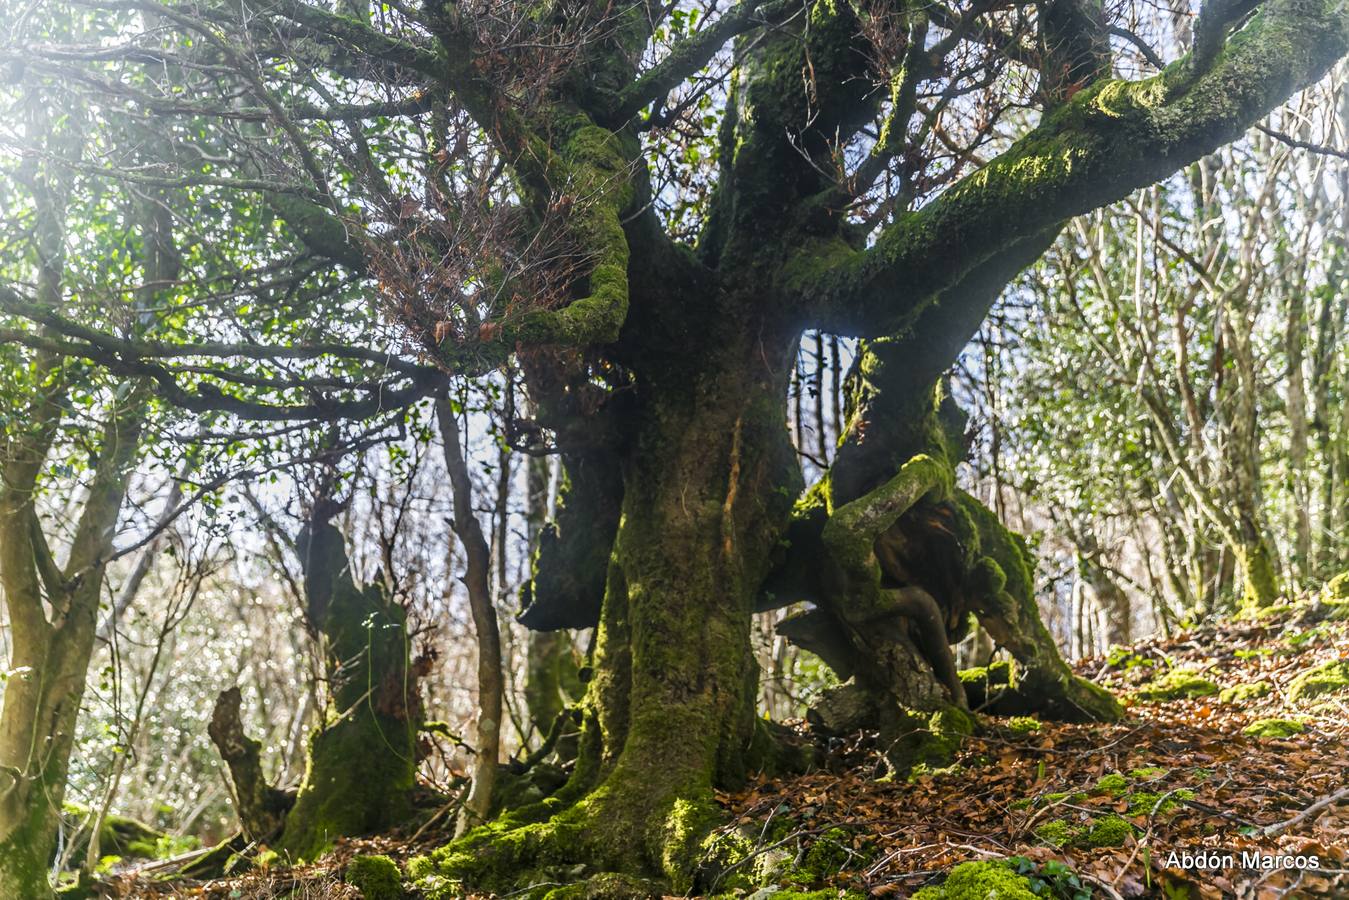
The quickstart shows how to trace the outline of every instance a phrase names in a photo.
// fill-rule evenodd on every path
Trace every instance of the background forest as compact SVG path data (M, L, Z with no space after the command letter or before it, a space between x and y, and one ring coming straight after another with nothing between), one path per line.
M52 872L115 870L126 846L100 846L106 823L143 822L158 858L214 845L239 831L239 797L222 754L220 693L237 686L238 729L255 739L264 783L293 791L304 776L312 731L342 713L327 649L352 636L326 629L312 599L326 567L377 599L363 622L404 619L422 726L410 739L418 778L454 804L485 815L492 756L522 764L577 736L569 713L595 675L596 628L533 631L517 618L528 607L535 560L577 479L538 422L531 359L489 357L496 312L421 307L430 278L480 290L496 281L554 296L592 262L558 223L596 198L569 195L530 225L529 253L503 253L520 239L503 162L460 110L435 110L435 128L405 119L420 96L361 97L362 129L340 79L264 64L271 87L252 96L222 72L252 72L229 36L195 27L176 4L4 2L0 59L0 468L28 479L34 516L0 507L0 548L39 547L34 572L54 617L97 594L91 663L59 676L83 679ZM951 371L950 393L970 416L957 484L1024 537L1037 562L1033 595L1062 655L1073 660L1317 592L1349 563L1349 72L1342 62L1232 143L1123 200L1071 219L1046 252L1009 283ZM983 168L1025 128L1044 84L1013 68L978 70L981 94L932 93L923 104L953 104L955 121L932 114L921 176L888 168L852 212L869 229L937 198L963 173ZM639 136L651 164L650 206L673 239L693 244L708 221L722 146L708 123L728 108L726 49L654 113L669 119ZM806 487L830 471L848 428L847 374L861 353L856 334L809 327L799 340L787 392L787 426ZM357 267L295 240L283 202L258 203L247 192L296 173L362 199L368 259ZM775 628L800 605L754 613L751 640L760 671L754 713L776 721L799 720L840 678ZM1190 45L1193 10L1138 3L1110 10L1119 73L1143 76ZM407 321L484 338L474 376L441 378ZM398 237L432 202L415 184L428 157L461 205L423 216L437 260L408 259L421 245ZM14 604L0 609L0 691L33 677ZM657 57L717 15L716 4L674 3L646 51ZM271 168L274 101L313 133ZM1006 654L978 624L954 649L961 668L984 666ZM183 46L146 60L95 49L125 46L132 24ZM337 529L336 556L315 562L323 520ZM576 391L578 431L608 428ZM541 50L519 82L546 78L555 60ZM187 53L193 40L220 43L209 63ZM480 9L503 42L514 24ZM284 202L322 199L307 181ZM401 3L364 13L397 21ZM589 376L621 394L621 377Z

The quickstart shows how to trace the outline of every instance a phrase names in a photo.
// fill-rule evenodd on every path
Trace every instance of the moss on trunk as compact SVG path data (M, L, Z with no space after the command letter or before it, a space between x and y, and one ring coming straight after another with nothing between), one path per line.
M41 898L51 896L51 890L47 880L47 872L53 847L57 818L54 812L44 807L31 807L25 819L0 839L0 895L8 897Z
M863 346L848 381L849 423L836 461L820 491L800 503L793 529L795 572L811 581L794 587L779 577L769 580L782 602L810 599L819 606L812 635L818 646L835 645L823 655L843 678L856 677L859 687L904 710L930 711L946 703L966 705L947 644L963 637L972 612L995 640L1019 661L1024 693L1045 716L1071 720L1111 720L1121 716L1121 707L1107 692L1072 674L1039 616L1034 594L1033 563L1022 541L975 498L954 487L954 466L963 456L964 417L931 374L937 360L913 350L911 338L869 342ZM789 626L789 635L801 630L799 620ZM932 684L940 683L946 696L933 692Z
M409 641L404 610L389 598L380 584L358 587L352 579L340 532L318 516L302 532L298 542L304 567L309 621L321 632L331 704L329 715L310 738L306 772L293 809L288 816L277 848L296 859L312 859L328 847L335 838L370 833L397 825L409 816L417 762L415 740L420 708L415 680L409 665Z
M634 438L623 463L623 515L612 551L576 770L566 788L535 808L512 813L437 852L414 871L432 896L457 896L464 883L480 889L509 890L540 881L572 881L604 871L657 880L680 891L693 887L702 854L702 840L721 816L713 798L714 787L741 783L752 763L766 758L754 706L758 676L750 646L750 617L775 539L789 513L796 470L785 427L785 382L792 337L785 335L767 347L730 342L689 365L695 376L658 367L648 374L628 425Z

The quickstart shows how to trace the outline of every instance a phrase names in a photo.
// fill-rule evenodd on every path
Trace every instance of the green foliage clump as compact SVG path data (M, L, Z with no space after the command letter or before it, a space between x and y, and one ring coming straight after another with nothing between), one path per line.
M1272 691L1273 687L1267 680L1258 681L1239 684L1222 690L1217 698L1223 703L1243 703L1266 696Z
M990 900L1038 900L1030 881L1026 876L1018 873L1008 861L965 862L955 867L942 885L926 887L913 894L913 900Z
M1298 675L1289 686L1288 697L1295 703L1331 694L1349 691L1349 660L1333 660Z
M1287 738L1304 732L1307 728L1302 723L1294 720L1278 718L1264 718L1254 722L1243 729L1243 734L1253 737L1270 738Z
M1217 684L1193 671L1185 669L1173 669L1159 676L1150 683L1134 693L1137 698L1147 701L1162 701L1195 698L1214 695L1220 692Z
M401 900L405 895L402 885L402 876L398 865L387 855L358 855L351 860L347 867L344 880L349 884L358 888L367 900Z

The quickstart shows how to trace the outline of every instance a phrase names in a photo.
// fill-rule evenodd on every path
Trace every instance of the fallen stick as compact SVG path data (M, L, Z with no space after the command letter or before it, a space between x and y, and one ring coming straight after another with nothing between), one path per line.
M1322 810L1343 800L1349 799L1349 786L1317 801L1290 819L1264 827L1261 832L1264 837L1275 836L1300 823L1314 816Z

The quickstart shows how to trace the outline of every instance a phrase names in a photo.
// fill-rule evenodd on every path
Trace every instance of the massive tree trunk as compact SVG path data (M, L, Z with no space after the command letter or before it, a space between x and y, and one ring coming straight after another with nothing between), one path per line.
M794 335L762 338L752 332L688 356L678 371L653 370L625 418L632 438L622 454L622 516L610 559L579 761L569 784L542 808L513 815L438 854L442 872L500 888L567 861L584 862L591 871L613 871L664 879L686 889L698 860L700 840L717 817L712 796L713 785L734 784L764 760L754 706L758 675L750 645L750 616L778 533L800 484L785 425L787 386ZM493 840L502 829L556 811L549 822L522 829L509 840Z

